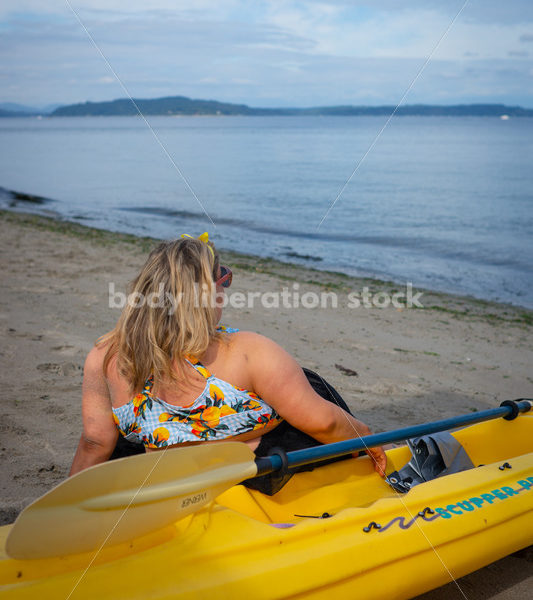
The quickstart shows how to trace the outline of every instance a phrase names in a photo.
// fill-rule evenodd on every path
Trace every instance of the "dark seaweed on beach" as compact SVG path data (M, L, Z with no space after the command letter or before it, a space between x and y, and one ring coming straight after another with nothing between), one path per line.
M0 187L0 195L9 200L9 206L13 207L17 206L18 202L25 202L42 205L50 201L49 199L39 196L15 191Z
M344 375L351 376L358 376L358 373L354 370L345 367L337 363L334 365L337 370L341 371Z

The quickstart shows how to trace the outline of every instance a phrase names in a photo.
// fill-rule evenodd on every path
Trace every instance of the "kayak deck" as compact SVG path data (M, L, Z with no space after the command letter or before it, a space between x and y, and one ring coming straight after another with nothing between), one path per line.
M390 498L396 500L407 497L397 493L379 477L372 477L373 469L369 458L363 457L356 460L340 462L294 476L283 489L273 496L267 496L259 492L237 485L216 498L219 504L266 523L298 523L302 521L298 514L318 516L324 513L335 514L347 507L367 508L379 500ZM454 437L461 443L475 466L499 462L505 462L514 457L533 452L533 413L511 422L500 419L476 425L453 432ZM408 446L404 446L387 451L388 472L400 469L410 460L411 456Z
M375 473L368 457L347 460L295 475L279 493L270 497L237 485L220 495L214 503L168 527L128 543L103 548L101 552L34 560L15 560L0 556L0 598L43 598L71 597L132 598L238 598L248 595L254 599L295 598L409 598L466 574L532 543L531 519L533 511L533 415L525 414L510 422L501 419L479 424L454 432L475 465L485 465L414 487L408 494L398 495ZM387 451L391 470L401 468L410 457L407 447ZM0 528L2 548L10 526ZM372 520L382 527L363 531ZM330 518L312 518L329 512ZM512 468L499 469L507 461Z

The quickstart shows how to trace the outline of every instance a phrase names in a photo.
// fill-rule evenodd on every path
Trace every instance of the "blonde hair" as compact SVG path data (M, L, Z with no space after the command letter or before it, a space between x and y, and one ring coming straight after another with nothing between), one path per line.
M130 383L132 391L141 389L147 378L153 375L156 382L168 378L175 380L184 375L183 360L186 356L195 357L201 356L207 349L209 344L218 337L216 305L213 301L216 289L215 280L218 274L219 258L213 245L193 238L183 238L175 241L162 243L151 252L140 273L130 285L130 301L126 304L114 329L97 341L97 345L109 345L104 360L104 372L107 373L110 361L116 357L118 370Z

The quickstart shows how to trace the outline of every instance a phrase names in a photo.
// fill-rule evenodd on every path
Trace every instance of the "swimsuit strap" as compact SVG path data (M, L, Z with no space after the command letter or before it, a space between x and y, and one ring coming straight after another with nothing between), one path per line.
M212 376L208 369L201 363L195 358L187 355L186 359L189 364L199 373L203 376L206 380L211 378Z
M153 372L145 381L143 388L143 390L141 393L145 392L151 395L151 391L153 387L154 381L154 379Z

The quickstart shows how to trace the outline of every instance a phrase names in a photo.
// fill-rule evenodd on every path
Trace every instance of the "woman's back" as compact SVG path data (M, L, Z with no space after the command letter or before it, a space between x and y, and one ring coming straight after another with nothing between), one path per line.
M154 382L151 376L141 389L132 394L128 386L128 382L119 372L115 361L108 370L107 380L115 423L122 435L132 442L144 443L147 448L159 448L176 444L227 439L246 441L273 429L281 420L278 414L254 392L250 370L249 347L261 337L246 332L240 333L224 333L222 339L213 340L201 361L191 357L185 361L186 369L176 369L176 379Z

